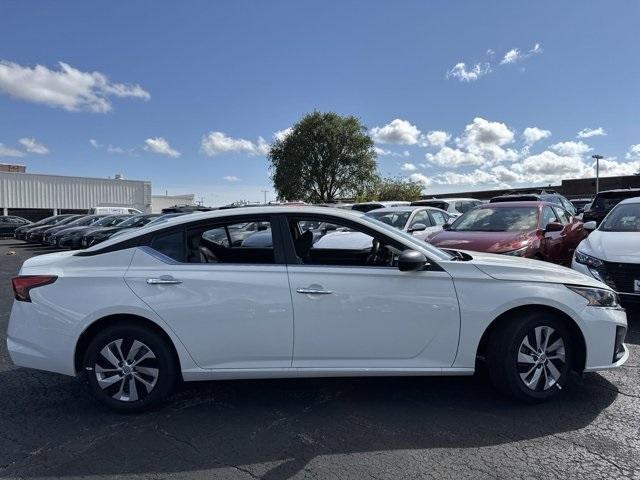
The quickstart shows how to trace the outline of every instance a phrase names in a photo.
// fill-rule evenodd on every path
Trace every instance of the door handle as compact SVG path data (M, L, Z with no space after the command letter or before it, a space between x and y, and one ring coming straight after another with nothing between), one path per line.
M161 285L180 284L183 282L182 281L170 276L162 276L158 278L148 278L146 281L147 284L152 285Z
M296 293L307 294L315 294L324 295L331 294L334 292L327 290L315 288L298 288Z

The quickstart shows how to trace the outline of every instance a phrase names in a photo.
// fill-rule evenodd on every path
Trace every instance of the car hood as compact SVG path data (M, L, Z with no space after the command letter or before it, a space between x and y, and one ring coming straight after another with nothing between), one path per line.
M508 232L485 232L453 231L443 230L428 237L427 241L433 245L442 248L448 248L469 250L493 253L497 253L515 250L524 246L535 232L526 231Z
M467 252L472 258L471 263L483 272L496 280L554 283L589 286L610 289L607 285L591 277L566 267L543 261L503 255L469 251Z
M583 252L603 260L608 261L627 263L640 263L640 232L608 232L595 230L582 242L578 248Z

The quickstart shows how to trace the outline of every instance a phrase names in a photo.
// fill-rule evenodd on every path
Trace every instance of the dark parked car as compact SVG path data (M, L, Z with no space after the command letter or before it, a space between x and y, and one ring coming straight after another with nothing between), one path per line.
M59 224L66 221L71 221L67 219L77 216L72 214L62 214L49 217L39 222L34 223L27 225L25 229L16 229L16 238L20 238L24 240L30 241L28 237L31 232L38 229L42 228L43 230Z
M41 243L44 233L55 226L59 226L68 224L77 219L82 218L83 215L66 215L62 218L53 225L45 225L38 227L29 229L25 237L28 242Z
M491 203L474 209L457 218L447 229L429 236L426 241L440 248L468 250L539 259L569 266L576 246L587 236L583 223L555 204L547 202L522 201L518 202Z
M539 193L508 194L491 198L489 203L524 201L540 201L552 203L561 207L571 214L572 216L577 214L577 209L572 203L563 196L555 192L549 192L543 191Z
M80 248L83 235L89 232L100 228L114 226L132 217L130 214L119 214L117 215L110 215L100 219L88 226L70 227L53 235L56 245L61 248L69 248L73 249Z
M63 232L70 228L88 226L105 217L107 215L85 215L70 222L52 227L45 231L41 243L47 245L56 245L55 235Z
M18 216L6 215L8 216L0 216L0 236L14 236L14 233L17 228L31 224L30 221Z
M21 226L16 228L14 232L14 236L16 239L23 240L25 239L27 231L32 228L47 225L53 226L57 222L69 215L54 215L38 221Z
M592 204L589 209L584 211L583 218L583 222L594 221L598 225L613 208L624 199L636 197L640 196L640 189L617 189L615 190L611 190L599 192L595 197Z
M141 215L134 215L127 219L113 226L99 228L86 233L82 236L81 247L86 248L92 246L106 240L116 233L128 229L139 228L149 223L156 218L160 216L160 214L145 214Z

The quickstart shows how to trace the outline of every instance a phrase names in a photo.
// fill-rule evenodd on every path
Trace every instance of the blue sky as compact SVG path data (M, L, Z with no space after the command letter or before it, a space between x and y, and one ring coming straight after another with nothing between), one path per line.
M123 172L126 178L152 180L154 193L194 193L214 205L240 199L260 200L264 189L271 189L264 150L276 132L285 130L304 114L315 109L357 115L376 138L380 173L407 176L423 183L427 193L557 181L592 174L591 154L604 154L604 175L640 171L640 59L637 33L640 3L631 1L584 2L372 1L87 2L3 1L0 8L0 162L25 164L30 172L104 177Z

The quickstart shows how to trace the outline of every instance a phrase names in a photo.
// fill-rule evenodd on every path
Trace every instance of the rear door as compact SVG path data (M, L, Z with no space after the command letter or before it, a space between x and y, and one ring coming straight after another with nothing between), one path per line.
M267 216L229 218L190 223L184 228L167 229L153 236L148 246L137 249L125 279L133 291L170 325L200 367L209 369L240 368L250 369L291 367L293 343L293 312L286 267L282 255L269 234L272 220ZM265 238L249 246L251 235L236 235L253 222L260 222L260 230L254 229Z

